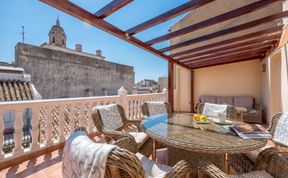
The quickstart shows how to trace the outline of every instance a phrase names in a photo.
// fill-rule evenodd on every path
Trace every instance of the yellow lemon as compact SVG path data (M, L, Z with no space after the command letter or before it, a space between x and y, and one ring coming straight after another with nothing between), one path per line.
M194 114L193 117L195 121L200 121L200 115L198 114Z

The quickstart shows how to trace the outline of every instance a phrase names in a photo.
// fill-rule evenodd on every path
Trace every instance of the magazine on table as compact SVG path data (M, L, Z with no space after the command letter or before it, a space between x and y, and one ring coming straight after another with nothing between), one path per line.
M241 125L235 124L231 129L240 137L244 139L259 139L264 138L268 139L272 138L272 135L261 126L262 125L256 124L247 124Z

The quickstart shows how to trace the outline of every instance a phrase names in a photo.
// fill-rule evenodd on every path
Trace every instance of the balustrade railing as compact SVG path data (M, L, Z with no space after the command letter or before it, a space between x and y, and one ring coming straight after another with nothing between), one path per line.
M97 132L96 128L95 128L90 115L91 115L92 108L98 105L102 105L114 103L122 105L124 107L126 115L129 119L138 119L142 117L140 105L147 101L167 101L167 90L164 89L163 93L140 94L134 95L127 95L127 91L122 86L118 91L118 95L112 96L91 97L79 98L56 99L23 101L13 102L6 102L0 103L0 129L1 133L0 140L0 163L6 160L15 158L24 154L28 154L38 150L46 148L64 142L71 132L77 127L85 127L89 134ZM14 128L14 133L12 138L9 142L5 142L4 133L5 128L4 121L4 116L6 111L11 111L15 113ZM23 119L24 113L28 111L32 112L31 125L30 127L25 126Z

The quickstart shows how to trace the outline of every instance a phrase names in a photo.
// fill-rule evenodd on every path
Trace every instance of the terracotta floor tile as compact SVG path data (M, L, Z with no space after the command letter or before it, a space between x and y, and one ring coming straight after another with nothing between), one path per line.
M58 163L52 165L48 167L47 167L42 171L44 175L48 178L61 178L62 176L62 162L58 162Z
M27 161L22 163L6 169L2 170L1 173L3 177L11 178L28 177L38 176L43 176L42 172L37 170L31 165L30 166L29 161Z
M62 161L62 150L57 150L53 152L30 160L29 163L33 168L34 169L38 171L43 171L61 163Z
M61 148L60 150L56 150L52 152L27 161L9 168L0 171L0 177L15 178L23 177L24 178L61 178L62 176L62 154L63 150ZM167 163L166 162L166 158L167 150L165 149L160 149L162 150L157 150L157 161L163 164ZM97 136L93 138L94 141L103 143L105 141L103 135L101 136Z

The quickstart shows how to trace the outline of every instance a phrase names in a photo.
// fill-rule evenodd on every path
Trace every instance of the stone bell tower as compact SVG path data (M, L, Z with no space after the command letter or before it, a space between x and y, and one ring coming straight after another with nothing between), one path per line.
M49 44L51 45L55 45L57 46L66 48L66 35L64 29L60 26L60 22L58 17L57 16L56 24L52 26L51 30L49 32Z

